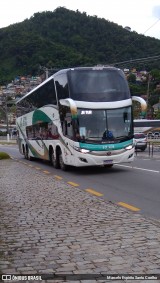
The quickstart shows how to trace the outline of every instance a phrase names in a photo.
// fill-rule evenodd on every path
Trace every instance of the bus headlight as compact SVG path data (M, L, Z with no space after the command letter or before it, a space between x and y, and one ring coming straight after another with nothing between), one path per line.
M89 150L77 147L74 146L74 148L76 151L86 154L84 153L89 153L91 151Z
M133 147L133 145L130 145L124 148L127 150L131 150Z
M90 151L91 150L81 149L79 150L83 153L89 153Z

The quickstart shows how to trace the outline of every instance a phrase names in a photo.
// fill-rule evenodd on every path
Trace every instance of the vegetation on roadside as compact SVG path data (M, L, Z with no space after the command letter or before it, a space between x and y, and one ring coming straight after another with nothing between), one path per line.
M5 159L10 159L10 156L5 152L0 152L0 160Z

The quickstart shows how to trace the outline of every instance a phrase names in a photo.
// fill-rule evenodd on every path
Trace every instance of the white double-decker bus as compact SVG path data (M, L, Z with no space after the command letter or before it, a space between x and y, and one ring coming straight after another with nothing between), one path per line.
M17 102L17 119L16 123L18 132L18 142L20 152L28 159L38 158L51 161L54 167L65 170L69 165L78 167L91 166L105 166L110 167L117 163L134 161L133 124L132 101L127 81L122 71L113 67L78 67L60 70L27 94ZM145 107L144 100L137 98L141 103Z

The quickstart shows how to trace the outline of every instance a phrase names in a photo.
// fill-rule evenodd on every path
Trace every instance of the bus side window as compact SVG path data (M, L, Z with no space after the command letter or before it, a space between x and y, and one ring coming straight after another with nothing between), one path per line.
M68 122L67 123L67 135L72 138L73 136L73 132L72 121Z
M49 124L48 122L47 135L47 139L58 139L59 135L57 126L52 122L50 122Z
M72 121L68 121L66 118L62 124L63 133L64 135L70 137L68 138L73 138L73 132Z
M68 85L67 77L66 73L58 75L55 78L55 83L57 92L58 100L62 99L69 98L69 94Z
M59 107L60 111L60 118L62 127L62 131L64 135L72 139L73 139L73 127L71 114L70 109L68 106L64 106L60 105Z

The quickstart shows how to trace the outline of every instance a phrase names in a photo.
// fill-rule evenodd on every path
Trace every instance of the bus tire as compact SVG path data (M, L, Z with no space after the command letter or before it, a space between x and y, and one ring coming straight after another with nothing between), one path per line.
M34 157L30 156L28 146L26 146L25 153L25 157L27 160L32 161L34 160Z
M50 153L50 161L53 166L55 169L59 169L60 167L59 163L59 159L56 157L58 157L53 150L54 149L51 149L49 155Z
M25 147L26 146L22 145L22 152L25 159L26 159L26 154Z
M23 150L24 154L24 158L27 159L28 159L28 155L27 150L24 146L24 152Z
M68 169L68 165L65 164L63 159L62 152L61 150L59 153L59 163L60 167L63 171L67 171Z

